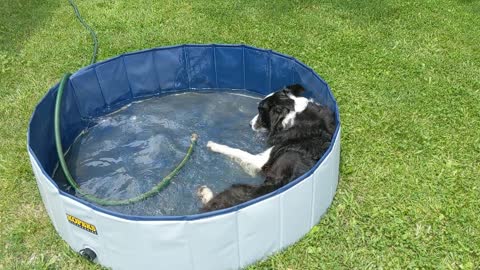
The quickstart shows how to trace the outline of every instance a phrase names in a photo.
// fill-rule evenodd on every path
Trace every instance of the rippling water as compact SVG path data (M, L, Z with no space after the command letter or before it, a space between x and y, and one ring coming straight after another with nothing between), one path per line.
M198 213L200 202L196 196L196 188L201 185L207 185L215 192L220 192L234 183L261 183L261 177L252 178L240 169L239 166L224 156L208 151L206 144L209 140L246 150L252 153L257 153L266 149L265 138L250 129L249 122L257 112L259 97L250 92L238 91L216 91L206 92L202 91L168 95L152 98L131 104L114 113L95 119L94 125L77 138L66 155L66 159L72 175L83 190L100 198L121 199L131 198L149 190L176 167L185 155L190 144L191 133L197 133L200 138L189 161L173 179L170 185L154 196L141 202L125 206L102 206L108 209L125 214L150 216L169 215L182 215ZM54 177L63 190L74 193L64 179L63 174L58 170Z

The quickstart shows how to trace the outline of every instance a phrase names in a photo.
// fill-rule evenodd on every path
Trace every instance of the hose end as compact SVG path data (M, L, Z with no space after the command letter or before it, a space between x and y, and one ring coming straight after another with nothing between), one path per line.
M199 136L195 133L192 133L191 138L191 142L196 142L197 141Z

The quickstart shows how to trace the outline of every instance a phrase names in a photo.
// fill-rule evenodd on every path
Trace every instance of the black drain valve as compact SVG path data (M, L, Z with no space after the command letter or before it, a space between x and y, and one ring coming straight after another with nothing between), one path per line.
M85 248L81 250L80 249L79 254L88 260L92 262L96 259L97 255L96 254L92 249L88 248Z

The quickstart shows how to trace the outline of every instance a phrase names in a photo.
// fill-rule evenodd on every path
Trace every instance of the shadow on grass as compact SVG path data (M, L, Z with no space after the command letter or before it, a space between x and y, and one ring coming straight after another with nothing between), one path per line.
M402 7L397 4L381 0L370 0L366 1L350 0L339 1L335 0L326 0L320 1L314 0L292 1L280 0L282 1L264 1L260 0L240 1L230 1L229 8L220 9L217 4L205 5L198 8L205 14L210 17L221 17L241 19L242 15L247 15L252 11L261 15L267 20L272 20L284 18L290 14L293 16L290 18L294 20L294 11L299 9L308 10L312 7L320 7L324 6L331 7L337 11L348 13L349 18L358 22L368 23L383 22L399 16ZM320 12L318 16L323 16Z
M23 46L23 44L35 30L48 20L51 12L58 7L58 4L50 0L0 0L0 52L9 53L17 53ZM64 4L68 5L67 0Z
M480 14L480 1L478 0L458 0L458 3L462 6L469 12L476 15Z

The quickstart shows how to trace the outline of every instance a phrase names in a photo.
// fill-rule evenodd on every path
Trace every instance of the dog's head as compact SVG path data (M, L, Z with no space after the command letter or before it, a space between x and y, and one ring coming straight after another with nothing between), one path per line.
M268 132L284 130L290 128L294 124L297 113L300 113L306 109L309 101L300 95L305 91L301 85L295 84L286 87L265 97L258 105L258 114L249 122L254 131L261 131Z

